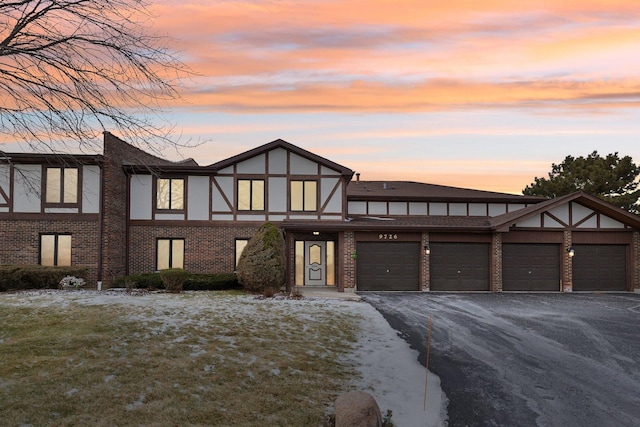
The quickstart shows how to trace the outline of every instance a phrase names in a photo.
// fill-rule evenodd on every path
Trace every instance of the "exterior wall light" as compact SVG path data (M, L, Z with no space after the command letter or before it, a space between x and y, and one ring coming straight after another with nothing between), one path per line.
M320 233L317 231L313 231L313 235L316 236L318 236Z
M429 245L428 244L424 246L424 251L425 255L430 255L431 250Z
M567 251L569 257L574 257L575 255L575 251L573 247L571 246L570 246L566 248L566 252Z

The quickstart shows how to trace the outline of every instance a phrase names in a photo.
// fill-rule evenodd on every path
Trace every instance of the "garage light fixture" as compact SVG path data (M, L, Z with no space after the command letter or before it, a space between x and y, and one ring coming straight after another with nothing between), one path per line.
M313 231L313 235L316 236L318 236L320 233L317 231Z
M566 248L566 252L567 251L569 257L574 257L575 253L574 247L570 246Z
M424 245L424 251L425 255L429 255L431 251L430 248L431 247L427 244L428 245Z

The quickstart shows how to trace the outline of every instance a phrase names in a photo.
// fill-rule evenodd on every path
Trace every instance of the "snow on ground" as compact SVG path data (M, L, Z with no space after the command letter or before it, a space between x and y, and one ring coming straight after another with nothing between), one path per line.
M443 426L447 424L447 400L440 386L440 379L432 373L428 373L426 403L425 408L425 377L428 371L417 362L418 352L414 350L393 330L380 313L367 303L325 298L309 298L302 300L258 300L250 295L215 299L217 313L228 313L234 317L241 316L244 311L255 316L257 304L287 304L287 311L303 316L321 306L321 310L347 312L362 319L361 329L355 349L350 356L350 360L361 375L361 379L355 380L354 388L368 392L375 397L384 416L389 408L393 412L392 420L397 427ZM210 299L189 298L186 304L184 299L167 294L143 294L133 296L120 291L48 291L32 291L3 295L3 302L14 305L65 306L72 304L97 305L130 305L153 308L155 315L150 318L147 311L142 319L130 314L131 320L159 323L161 328L177 328L182 324L189 324L202 321L202 310L209 309ZM260 310L266 316L272 315L272 310ZM314 321L313 315L309 313L309 320Z
M425 383L426 369L417 362L418 352L410 347L385 320L381 314L368 304L360 302L355 304L354 311L358 311L364 319L357 351L353 354L354 360L359 361L359 370L363 378L357 387L373 395L376 399L383 415L387 409L392 409L394 425L401 427L436 426L446 425L447 413L447 400L441 388L439 377L429 372L427 381L426 410L425 406Z

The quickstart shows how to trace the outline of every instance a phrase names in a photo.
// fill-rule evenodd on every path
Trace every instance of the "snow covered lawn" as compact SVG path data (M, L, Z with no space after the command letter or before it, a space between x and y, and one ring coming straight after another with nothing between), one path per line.
M376 398L382 411L392 409L396 426L441 426L446 418L446 402L437 377L431 374L428 379L427 410L423 410L425 369L417 363L417 355L389 326L379 313L366 303L324 299L286 300L271 299L263 300L239 293L189 292L181 294L152 294L134 295L111 291L36 291L0 295L0 417L5 425L121 425L126 424L171 425L199 424L212 425L320 425L338 393L354 389L366 390Z

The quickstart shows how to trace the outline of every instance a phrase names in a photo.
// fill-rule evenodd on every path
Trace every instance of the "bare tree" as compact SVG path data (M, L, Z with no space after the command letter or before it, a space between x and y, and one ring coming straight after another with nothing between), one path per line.
M169 136L171 129L161 118L162 103L177 98L181 79L189 73L186 67L166 46L168 39L149 32L151 17L146 0L0 0L0 133L36 149L57 152L60 141L76 144L83 152L93 146L103 130L112 130L132 143L146 149L153 149L171 142Z

